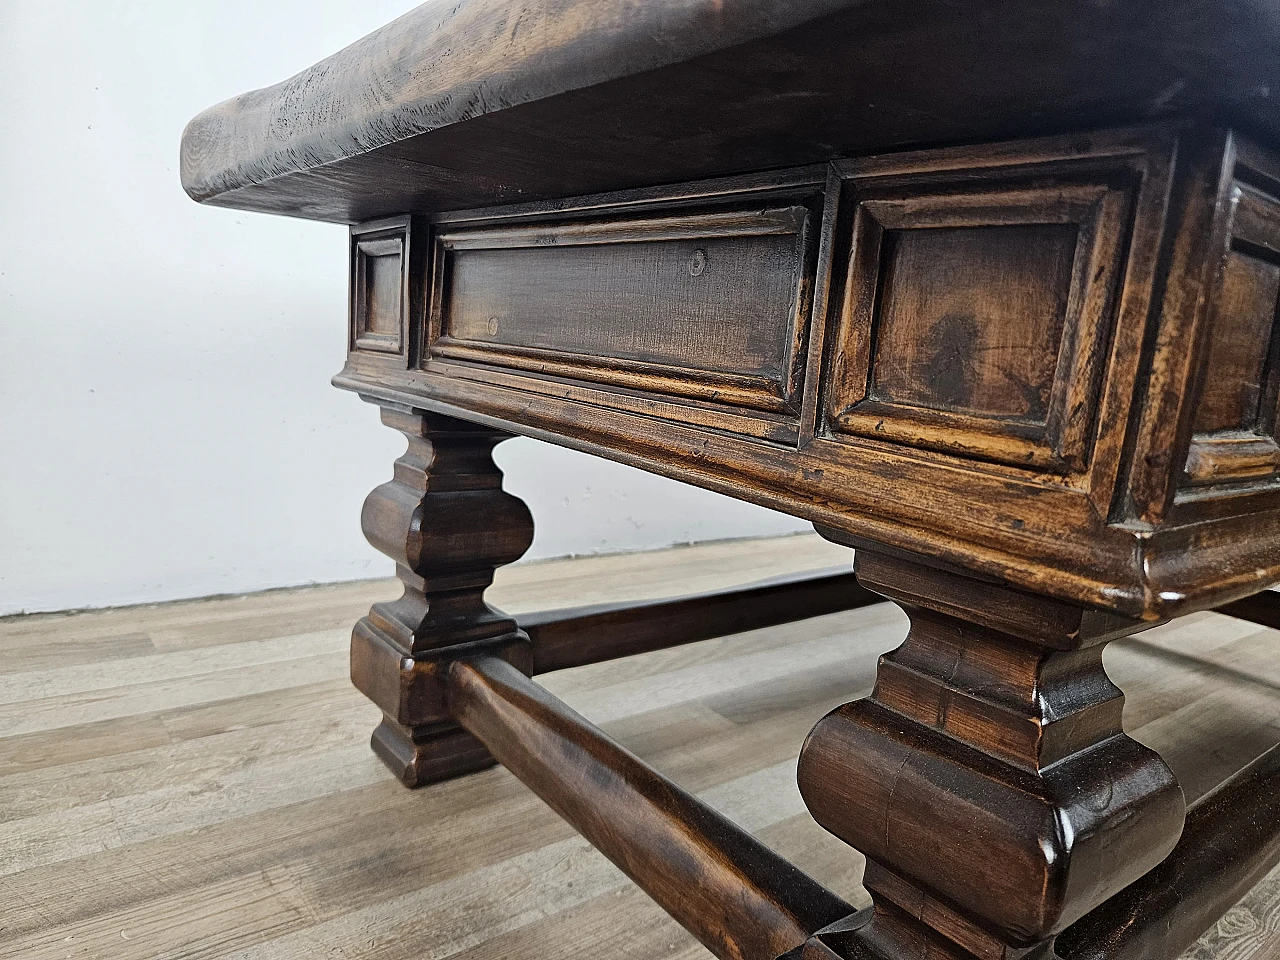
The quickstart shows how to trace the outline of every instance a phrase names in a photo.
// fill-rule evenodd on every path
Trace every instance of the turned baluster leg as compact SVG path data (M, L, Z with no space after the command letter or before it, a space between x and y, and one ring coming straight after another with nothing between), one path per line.
M1101 654L1107 641L1144 629L1144 624L880 555L860 551L856 565L861 583L897 602L911 616L909 635L901 647L882 658L872 697L842 706L817 723L801 754L800 790L818 823L867 855L865 883L875 902L871 915L810 939L803 957L956 960L1049 957L1054 934L1159 863L1176 844L1184 819L1183 793L1163 760L1121 732L1122 695L1105 676Z
M487 605L483 595L497 567L517 560L532 542L533 522L525 503L501 489L502 474L490 456L493 448L507 434L446 416L415 410L383 407L382 422L408 437L408 450L395 464L393 480L376 488L365 501L361 526L370 543L395 560L405 593L396 601L376 604L352 631L351 672L353 683L384 711L384 719L372 736L372 747L407 786L417 786L489 766L494 762L482 745L453 722L444 703L439 673L459 656L486 653L502 657L527 673L531 663L528 640L513 621Z

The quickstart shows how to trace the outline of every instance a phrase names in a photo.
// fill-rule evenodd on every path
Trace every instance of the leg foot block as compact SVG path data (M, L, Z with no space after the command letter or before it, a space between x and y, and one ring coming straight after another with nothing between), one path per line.
M373 750L407 787L414 788L454 778L494 766L496 761L478 740L462 729L453 725L421 731L413 731L385 718L374 732L371 741Z

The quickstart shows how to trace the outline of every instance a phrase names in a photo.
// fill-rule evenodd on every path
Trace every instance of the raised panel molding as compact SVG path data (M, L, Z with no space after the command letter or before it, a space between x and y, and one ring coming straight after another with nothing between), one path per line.
M1071 163L1047 156L1033 170L958 170L898 176L849 174L842 190L852 223L843 298L834 319L826 394L826 436L848 435L951 453L961 457L1062 474L1079 474L1087 467L1133 206L1135 179L1127 167L1074 169Z
M798 417L817 240L815 212L801 202L774 202L747 209L726 209L637 217L634 211L604 211L566 221L440 225L435 233L426 362L451 361L784 415Z
M407 341L407 316L409 304L409 218L395 218L362 225L351 230L350 350L405 356Z
M1263 228L1275 220L1274 161L1236 140L1225 129L1162 125L1003 144L913 151L832 162L831 166L477 211L418 214L398 226L410 267L407 356L355 348L335 383L383 403L446 414L574 447L807 518L844 543L934 558L1013 585L1133 616L1162 617L1231 600L1280 575L1280 477L1188 484L1187 453L1209 450L1241 470L1249 457L1271 471L1274 412L1272 268L1280 264L1280 235ZM706 335L682 339L643 270L653 270L707 309ZM720 273L726 251L794 281L794 298L739 273ZM775 291L764 303L787 306L789 322L729 334L718 327L780 315L745 289ZM1197 393L1191 386L1205 368L1225 371L1221 391ZM1217 343L1209 330L1216 309L1241 330ZM758 254L779 239L804 250L790 260ZM356 239L378 240L384 222L357 228ZM458 264L483 269L450 288ZM1253 355L1227 349L1240 339L1261 343ZM702 280L725 292L696 301Z
M1277 430L1277 402L1280 389L1279 339L1275 323L1280 292L1280 200L1238 178L1265 179L1261 172L1238 168L1230 190L1227 208L1229 238L1215 278L1196 393L1192 435L1184 472L1184 486L1204 488L1272 480L1280 474L1280 434Z

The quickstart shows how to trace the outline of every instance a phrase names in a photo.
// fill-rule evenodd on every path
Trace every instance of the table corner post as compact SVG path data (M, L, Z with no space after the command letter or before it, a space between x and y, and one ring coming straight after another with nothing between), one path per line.
M405 435L409 449L395 463L393 479L372 491L363 505L361 526L370 543L394 560L405 591L399 599L374 605L352 630L351 677L355 686L383 710L384 718L372 735L372 748L405 785L415 787L485 768L495 762L481 743L453 722L443 695L442 670L461 656L486 653L502 657L526 672L532 667L528 639L513 620L488 605L483 598L497 568L520 558L533 541L533 521L525 502L502 490L502 474L490 454L507 433L444 415L406 407L382 405L382 422Z
M872 697L842 705L818 723L804 746L799 767L799 789L817 822L867 856L865 882L876 907L858 927L817 935L805 956L867 960L923 955L954 960L1051 959L1057 933L1158 864L1176 844L1185 818L1185 798L1171 771L1157 754L1123 734L1121 722L1123 696L1107 677L1101 657L1106 642L1144 629L1147 624L904 560L861 551L856 566L863 585L897 602L911 617L909 635L898 649L882 657Z

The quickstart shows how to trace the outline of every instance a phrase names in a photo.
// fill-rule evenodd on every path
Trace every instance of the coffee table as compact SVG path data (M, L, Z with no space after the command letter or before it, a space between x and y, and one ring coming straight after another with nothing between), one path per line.
M468 0L428 3L282 84L235 98L194 118L182 139L182 184L198 202L351 224L349 352L335 383L375 404L409 449L363 506L367 538L397 562L404 597L374 607L352 633L352 679L385 713L372 746L409 787L503 763L721 958L1173 958L1280 858L1280 755L1273 749L1190 809L1163 759L1122 732L1122 697L1103 668L1107 642L1204 608L1280 626L1280 453L1280 11L1225 2L862 0ZM880 660L874 693L821 719L800 751L799 787L816 821L865 855L873 909L860 913L619 746L529 678L536 674L880 600L896 601L912 620L903 645ZM527 550L534 530L527 506L504 490L490 450L511 433L537 437L793 514L856 551L856 570L638 606L549 612L517 622L484 602L494 570Z

